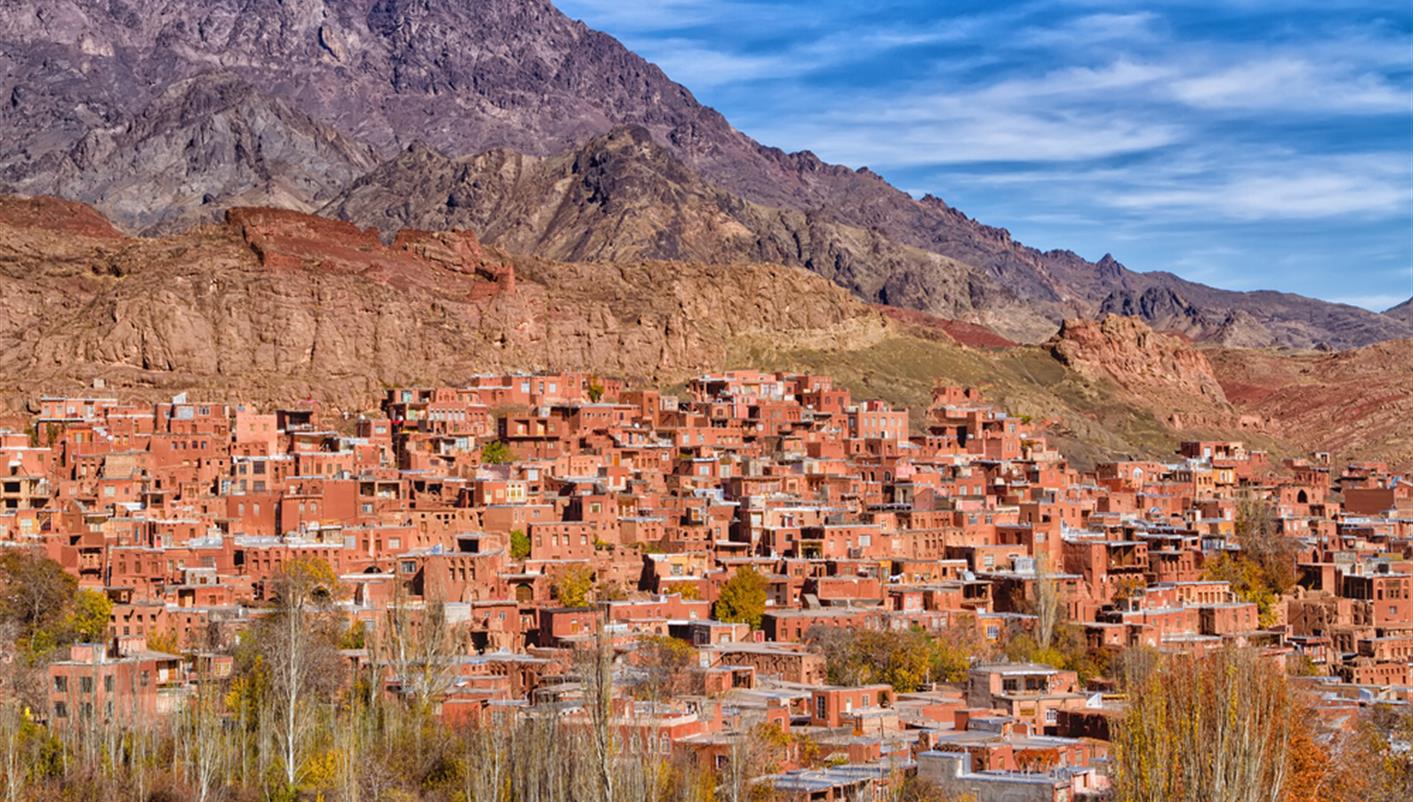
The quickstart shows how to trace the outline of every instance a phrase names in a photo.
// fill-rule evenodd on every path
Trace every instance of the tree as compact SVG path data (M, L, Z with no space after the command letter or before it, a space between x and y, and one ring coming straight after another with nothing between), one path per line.
M69 628L76 639L87 642L99 642L105 640L113 606L111 601L106 594L84 589L78 591L73 602L73 608L69 616Z
M954 630L939 638L919 629L902 631L882 630L856 630L820 625L811 628L806 634L806 642L825 657L829 681L834 684L851 685L887 683L900 692L913 692L929 682L965 680L970 667L970 658L976 647L965 640L965 631Z
M0 618L18 626L18 639L31 659L42 659L65 641L66 627L78 581L54 561L22 551L7 551L0 559Z
M596 377L590 377L587 387L587 394L591 403L598 403L602 398L605 392L605 387L601 381Z
M1118 802L1196 802L1200 800L1224 800L1230 802L1279 802L1284 798L1291 767L1291 730L1298 721L1299 705L1282 672L1271 669L1255 651L1228 648L1207 656L1162 656L1145 652L1131 652L1126 664L1128 708L1115 729L1115 789Z
M451 686L455 678L454 658L465 652L467 637L465 626L453 622L448 618L444 603L435 602L413 605L400 595L388 606L385 615L385 637L379 639L381 656L392 668L401 685L402 693L420 717L430 714L434 700Z
M513 461L514 457L507 443L496 439L483 445L481 453L481 462L488 464L504 464Z
M1037 618L1035 629L1035 636L1038 643L1043 649L1052 645L1056 629L1061 620L1062 610L1060 603L1058 583L1049 568L1049 561L1046 553L1037 554L1035 563L1036 569L1034 611Z
M732 623L748 623L752 629L759 629L766 608L767 582L766 578L752 567L747 566L738 569L734 576L722 585L715 609L716 618L721 621Z
M216 689L215 679L203 668L196 684L195 692L175 718L176 738L174 743L177 753L179 767L186 780L193 787L195 802L206 802L216 795L221 776L232 753L229 730L224 724L220 696Z
M889 792L888 802L975 802L975 796L970 794L962 795L946 792L934 784L913 774L902 774Z
M1256 561L1245 555L1234 555L1223 553L1204 568L1204 578L1228 582L1234 594L1243 602L1253 603L1257 606L1259 623L1264 627L1275 625L1277 618L1276 606L1279 600L1279 594L1262 568Z
M510 531L509 536L509 552L511 559L518 561L522 561L529 557L531 550L531 540L523 529L515 529Z
M1277 595L1288 592L1296 582L1296 568L1300 547L1298 542L1278 532L1271 503L1266 499L1246 498L1237 505L1235 525L1236 540L1243 553L1259 567L1265 583Z
M1257 605L1260 625L1269 628L1278 622L1280 597L1294 586L1296 579L1295 570L1300 548L1298 542L1279 533L1276 528L1270 502L1262 499L1248 498L1240 501L1236 512L1235 537L1240 553L1223 553L1205 567L1205 578L1227 581L1238 598Z
M338 621L328 613L337 588L337 578L326 562L312 558L299 558L285 565L274 581L275 613L261 622L256 634L259 653L267 667L273 730L280 746L280 756L287 794L298 788L319 706L338 688L341 663L336 647L341 631Z
M586 607L589 603L589 597L594 587L593 572L588 566L576 565L568 568L559 579L555 586L556 595L562 605L566 607Z
M596 770L599 799L603 802L615 802L615 777L612 764L618 748L617 728L613 724L613 648L602 620L596 632L595 645L591 658L585 661L584 694L590 722L590 740Z
M632 662L642 673L642 678L635 690L639 697L653 701L670 699L686 693L690 690L691 669L697 665L697 652L691 645L681 639L663 635L641 637L638 641Z

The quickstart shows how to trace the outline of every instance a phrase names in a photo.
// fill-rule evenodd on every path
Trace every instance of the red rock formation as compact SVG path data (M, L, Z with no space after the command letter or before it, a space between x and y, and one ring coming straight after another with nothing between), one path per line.
M1003 336L986 326L968 321L949 319L914 310L878 305L878 309L890 317L905 324L943 332L951 339L961 345L976 348L1007 348L1014 347L1019 344Z
M874 342L887 330L883 316L806 270L750 263L713 266L673 263L560 264L514 258L481 247L470 234L408 232L389 246L356 226L292 212L239 208L227 224L160 238L88 238L54 231L66 223L46 218L31 225L0 225L0 393L13 401L49 391L74 391L101 379L115 392L188 388L220 397L273 401L313 395L334 404L357 403L387 384L455 382L483 370L590 370L644 380L678 381L699 370L721 367L741 337L811 347Z
M507 259L488 255L471 231L434 232L411 230L400 231L391 245L384 245L376 230L360 228L350 223L284 210L264 208L233 208L227 214L227 223L248 244L263 266L273 270L318 270L360 275L379 282L404 287L429 280L444 289L455 288L466 291L471 298L485 298L514 290L514 268ZM449 285L443 273L455 274Z
M1298 442L1318 442L1320 448L1344 456L1377 456L1397 465L1413 463L1413 355L1413 340L1397 340L1337 353L1283 353L1254 349L1218 349L1211 352L1211 363L1229 398L1246 414L1260 417L1269 433Z
M115 228L99 212L87 205L50 196L21 197L17 196L0 196L0 224L19 228L40 228L56 233L72 234L83 238L100 239L121 239L125 236Z
M1046 345L1058 361L1084 375L1109 379L1135 400L1156 411L1163 412L1174 428L1211 427L1233 427L1236 423L1235 414L1206 356L1182 338L1153 331L1138 319L1111 315L1099 321L1066 320L1060 330Z

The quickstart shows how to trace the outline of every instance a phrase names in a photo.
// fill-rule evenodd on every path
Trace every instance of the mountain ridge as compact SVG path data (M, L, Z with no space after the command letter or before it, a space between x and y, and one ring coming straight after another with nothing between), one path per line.
M211 0L196 10L179 0L15 0L0 19L0 186L12 192L57 194L95 204L130 230L171 231L218 216L226 207L253 204L312 210L371 172L416 140L455 158L501 147L538 157L567 153L624 125L640 125L666 153L705 182L756 207L805 214L821 237L820 256L860 250L856 232L865 232L886 254L849 259L846 271L829 258L805 259L867 299L1002 327L1030 342L1042 341L1067 317L1097 317L1107 310L1155 310L1148 321L1202 339L1257 345L1349 347L1413 333L1413 325L1355 308L1287 296L1253 297L1205 287L1160 273L1135 273L1113 259L1092 263L1064 251L1040 251L1015 242L1007 230L977 222L933 195L915 201L870 171L827 164L808 151L790 154L756 142L612 37L566 17L545 0L478 0L449 4L402 0ZM244 100L234 106L179 102L191 115L160 114L175 90L199 98L212 87ZM675 232L665 227L650 234L674 247ZM152 185L150 198L130 189ZM119 143L108 152L92 144ZM896 254L915 254L903 266Z

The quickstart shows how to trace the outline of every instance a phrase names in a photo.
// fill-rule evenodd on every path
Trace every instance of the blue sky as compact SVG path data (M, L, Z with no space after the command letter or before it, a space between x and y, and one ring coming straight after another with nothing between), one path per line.
M1413 1L1387 0L1383 3L1230 0L1224 3L1173 2L1138 4L1089 0L1031 3L918 0L556 0L563 11L619 38L759 141L791 150L810 149L829 161L870 167L915 196L928 192L1038 248L1069 248L1093 260L1108 252L1138 271L1163 269L1229 289L1276 288L1381 310L1413 295Z

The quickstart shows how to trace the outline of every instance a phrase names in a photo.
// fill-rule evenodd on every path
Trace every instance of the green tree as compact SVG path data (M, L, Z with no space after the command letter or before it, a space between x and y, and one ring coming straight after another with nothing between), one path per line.
M482 448L481 455L481 462L488 464L504 464L513 461L513 455L508 444L503 441L497 440L486 443Z
M518 561L522 561L529 557L531 550L531 543L530 539L524 530L518 529L510 530L509 537L509 554L512 559Z
M738 570L733 577L723 584L715 608L716 619L730 623L747 623L754 629L759 629L765 611L767 594L767 579L752 567L747 566Z

